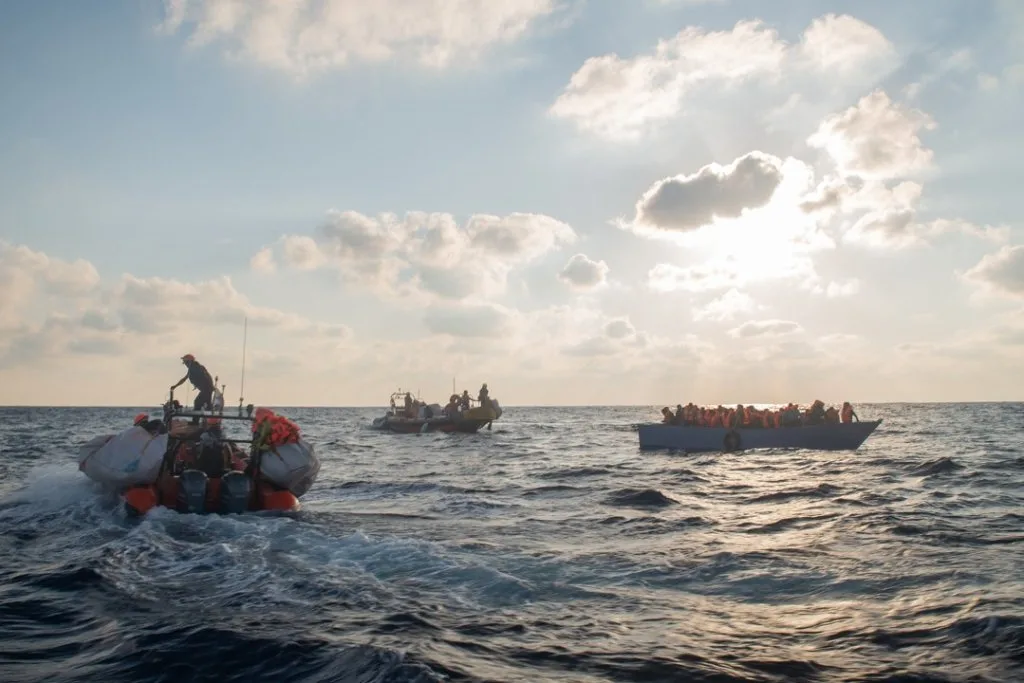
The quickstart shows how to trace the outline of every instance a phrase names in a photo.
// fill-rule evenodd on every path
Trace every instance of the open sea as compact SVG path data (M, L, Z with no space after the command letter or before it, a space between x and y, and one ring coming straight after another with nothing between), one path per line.
M324 466L300 513L290 515L188 516L161 509L135 521L77 470L76 448L91 436L125 429L138 409L0 409L0 683L218 682L655 681L1024 681L1024 404L857 405L860 418L885 420L858 452L830 453L804 451L693 455L639 451L633 423L658 420L661 408L509 408L492 429L475 435L394 435L365 429L384 409L282 409L317 447Z

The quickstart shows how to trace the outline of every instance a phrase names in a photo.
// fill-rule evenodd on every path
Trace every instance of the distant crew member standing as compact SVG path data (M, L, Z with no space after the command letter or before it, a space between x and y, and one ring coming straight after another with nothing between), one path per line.
M195 399L193 407L195 411L212 409L212 402L214 387L214 382L212 376L202 364L198 363L192 354L186 354L181 358L182 362L187 368L187 374L170 388L172 390L183 384L186 380L190 381L198 393ZM193 417L193 425L198 423L198 417Z

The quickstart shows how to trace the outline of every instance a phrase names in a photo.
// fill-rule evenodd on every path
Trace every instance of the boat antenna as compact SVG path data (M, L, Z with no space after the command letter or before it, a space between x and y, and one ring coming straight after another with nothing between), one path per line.
M244 319L243 338L242 362L241 369L240 393L238 410L239 408L239 417L241 417L243 412L244 394L244 386L246 359L247 337L247 315Z

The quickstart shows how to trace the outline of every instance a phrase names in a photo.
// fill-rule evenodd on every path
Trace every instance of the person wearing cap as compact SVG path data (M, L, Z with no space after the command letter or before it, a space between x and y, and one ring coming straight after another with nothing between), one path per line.
M192 354L186 354L180 359L187 368L186 375L170 388L172 390L183 384L186 380L190 381L198 393L195 399L193 409L197 411L211 409L214 387L214 382L212 376L204 366L198 362ZM198 417L193 417L193 424L198 423Z
M165 432L166 429L162 421L158 419L150 419L148 414L144 413L140 413L133 419L133 425L137 427L141 427L154 436Z

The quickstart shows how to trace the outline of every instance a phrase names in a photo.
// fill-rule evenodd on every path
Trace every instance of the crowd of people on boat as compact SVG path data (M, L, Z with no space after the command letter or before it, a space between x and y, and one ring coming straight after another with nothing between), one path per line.
M462 413L471 409L473 401L467 389L461 395L453 393L450 397L449 401L442 409L443 415L449 417L457 417ZM430 406L421 400L414 398L410 392L405 392L402 416L411 419L422 417L421 413L430 410ZM491 403L487 384L483 383L476 400L481 407L491 407ZM393 413L398 413L397 407L393 397L390 404ZM434 415L425 415L425 417L441 417Z
M796 404L790 403L783 407L759 409L751 405L745 406L738 404L735 408L698 406L692 403L685 405L678 404L675 411L667 407L662 408L663 424L703 427L754 428L773 428L846 423L859 420L850 402L844 402L840 409L833 406L826 407L822 401L816 399L811 405L803 409Z

